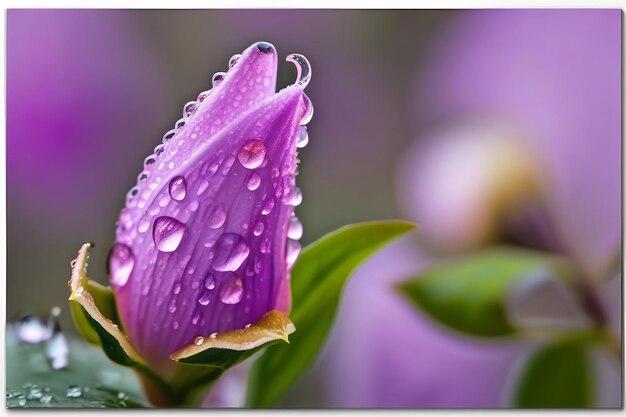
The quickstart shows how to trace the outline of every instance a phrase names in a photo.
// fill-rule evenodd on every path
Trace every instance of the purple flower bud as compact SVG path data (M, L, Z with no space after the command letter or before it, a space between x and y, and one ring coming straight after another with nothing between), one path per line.
M301 202L301 192L295 185L297 144L306 134L306 124L312 116L312 105L303 91L310 79L310 68L305 58L297 54L287 58L298 66L298 82L276 93L277 53L271 44L261 42L251 46L239 56L231 58L229 71L213 76L213 89L200 94L198 100L184 105L183 116L155 149L155 153L146 158L136 186L128 193L126 206L120 214L115 243L109 257L109 277L115 291L120 316L130 341L140 355L159 373L167 376L174 365L169 356L203 336L240 328L257 321L268 311L275 309L287 312L290 306L289 270L300 250L301 225L293 216L294 206Z

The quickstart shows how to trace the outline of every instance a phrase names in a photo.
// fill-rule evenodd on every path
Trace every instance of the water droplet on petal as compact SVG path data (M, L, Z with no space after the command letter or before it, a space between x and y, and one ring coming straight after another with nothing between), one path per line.
M189 117L194 114L197 108L197 103L194 101L192 101L185 104L183 112L183 116L185 117Z
M208 305L210 301L211 293L207 291L204 291L198 300L198 303L203 306L204 306Z
M291 205L294 206L298 206L302 201L302 195L301 191L298 187L294 187L289 194L286 199L286 203Z
M262 142L258 140L250 140L240 148L238 155L238 159L242 166L246 168L251 169L258 168L262 164L265 159L266 153L266 149Z
M203 180L198 187L196 193L198 196L202 194L208 187L209 186L209 182L207 180Z
M216 87L217 86L223 81L226 74L227 73L222 72L218 72L214 74L212 78L212 83L213 87Z
M216 338L218 334L219 333L216 332L212 333L209 335L210 339L216 339Z
M253 191L254 191L259 188L259 187L261 183L261 176L256 172L252 172L249 176L247 182L247 186L248 190Z
M248 256L250 250L243 237L238 234L232 233L224 233L217 241L215 245L215 257L213 261L213 268L218 271L234 271L238 269Z
M186 194L186 182L184 176L177 176L171 180L169 186L169 193L171 198L176 201L181 201L185 198Z
M212 211L209 217L208 226L212 229L217 229L221 227L225 223L226 219L226 213L223 206L217 203L212 209Z
M209 273L208 273L204 281L204 287L209 290L210 290L214 289L216 285L215 282L215 278L213 274Z
M183 119L179 119L175 124L175 129L179 129L183 127L186 123L187 122Z
M300 125L304 125L308 124L311 120L313 116L314 110L313 105L311 101L306 94L302 96L304 100L306 108L305 113L300 122Z
M199 102L203 102L206 98L209 95L210 91L205 91L203 92L202 92L198 95L197 100Z
M225 304L235 304L239 303L242 298L243 292L243 286L242 281L240 277L234 274L230 274L223 282L220 288L220 300Z
M194 339L194 344L198 346L202 345L204 342L204 338L201 336L199 336Z
M116 243L111 249L109 254L108 263L111 283L115 286L120 287L124 286L128 280L134 266L135 259L131 249L127 245L120 243Z
M176 132L175 128L165 133L164 137L163 135L162 143L164 144L171 140L174 136Z
M253 229L253 232L254 236L259 236L263 233L264 229L264 223L262 222L258 222Z
M200 313L196 312L193 317L192 320L192 324L197 325L200 319Z
M296 240L302 239L301 238L303 234L303 228L302 224L296 216L291 216L289 224L287 234L288 238Z
M306 126L300 126L297 137L296 142L296 146L299 148L303 148L308 144L309 140L308 132Z
M263 208L261 212L264 215L268 215L272 210L275 204L273 199L271 199L267 201Z
M181 291L182 286L180 282L176 282L173 288L173 294L178 295Z
M293 266L301 250L301 244L296 240L288 239L286 249L286 262L289 269Z
M177 249L182 239L185 232L185 225L177 220L167 216L162 216L155 220L153 228L153 239L156 246L161 252L172 252Z
M241 56L241 54L234 54L230 59L228 64L229 68L231 68L237 63Z

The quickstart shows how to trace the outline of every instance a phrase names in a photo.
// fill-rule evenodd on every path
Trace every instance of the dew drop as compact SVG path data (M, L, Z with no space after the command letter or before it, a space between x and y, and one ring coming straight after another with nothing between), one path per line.
M198 208L199 206L199 202L197 200L194 200L189 204L188 208L191 212L195 212Z
M290 268L293 266L301 250L301 245L297 240L289 239L288 238L286 248L286 259L287 267Z
M69 398L76 398L81 397L82 393L82 389L80 386L72 385L71 385L67 388L66 395Z
M194 339L194 344L198 346L202 345L204 342L204 338L201 336L199 336Z
M215 333L211 333L209 336L210 339L216 339L216 338L218 334L217 332L213 332Z
M216 285L215 282L215 278L213 274L209 273L208 273L204 281L204 287L209 290L210 290L214 289Z
M305 113L302 118L300 122L300 125L304 126L310 122L313 116L314 110L313 104L306 94L302 96L304 100L306 108Z
M162 155L165 149L165 146L162 144L158 144L154 149L154 155L158 158Z
M264 215L268 215L272 210L275 204L273 199L271 199L267 201L263 208L261 212Z
M198 312L196 312L192 318L192 323L193 325L197 325L200 319L200 313Z
M208 305L210 301L211 293L207 291L204 291L198 300L198 303L203 306L204 306Z
M210 91L205 91L203 92L202 92L198 95L197 100L199 102L203 102L206 98L209 95Z
M192 101L185 104L183 111L183 116L185 117L189 117L194 114L197 108L197 103L194 101Z
M183 119L179 119L175 124L175 129L179 129L183 127L186 123L187 122Z
M309 62L305 56L298 54L290 54L286 59L286 61L294 63L296 65L297 73L297 77L296 84L303 87L303 88L307 86L310 80L311 76L311 67Z
M163 135L162 143L164 144L171 140L174 136L176 132L175 129L173 129L165 133L164 137Z
M173 294L178 295L181 291L182 286L180 282L176 282L173 288Z
M176 176L170 181L169 186L169 193L171 198L176 201L181 201L185 198L186 194L186 182L184 176Z
M209 182L207 180L203 180L198 187L196 193L198 196L202 194L208 187L209 186Z
M242 298L243 292L243 286L242 281L240 277L234 274L230 274L221 285L220 290L219 296L222 303L231 305L239 303Z
M117 287L121 287L125 285L129 278L133 268L135 259L131 249L126 245L122 243L116 243L111 249L109 254L108 263L111 283Z
M253 191L257 190L259 187L261 183L261 176L256 172L252 172L249 176L246 185L248 189L248 190Z
M161 252L172 252L177 249L183 237L185 230L185 225L172 217L162 216L155 220L153 228L153 239L156 246Z
M296 142L296 146L299 148L303 148L308 144L309 140L308 131L306 126L300 126L297 137Z
M225 233L218 239L215 245L215 257L213 261L213 268L218 271L236 271L246 259L248 257L250 249L241 235L233 233Z
M266 239L261 243L260 248L261 253L265 254L270 252L270 243L268 239Z
M291 191L287 197L286 202L286 203L291 205L294 206L298 206L302 201L302 195L301 191L298 187L294 187Z
M47 339L50 335L50 331L46 325L41 320L38 316L32 315L27 315L20 320L17 333L20 341L32 344L37 344Z
M240 148L238 155L238 159L242 166L246 168L251 169L258 168L262 164L265 159L266 153L266 149L262 142L258 140L250 140Z
M241 54L234 54L230 59L228 64L229 68L232 68L237 63L241 56Z
M222 72L218 72L214 74L212 78L212 83L213 87L216 87L217 86L223 81L226 74L227 73Z
M287 234L288 238L296 240L302 239L301 238L303 234L303 228L302 224L296 216L292 216L289 223L288 228Z
M258 222L253 229L253 232L254 236L259 236L263 233L264 229L264 223L262 222Z
M212 209L211 213L209 217L208 226L212 229L217 229L221 227L225 223L226 219L226 213L223 206L220 204L216 204Z

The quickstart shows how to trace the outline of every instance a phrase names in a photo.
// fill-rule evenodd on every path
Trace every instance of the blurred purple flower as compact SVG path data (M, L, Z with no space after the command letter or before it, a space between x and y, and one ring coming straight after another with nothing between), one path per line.
M303 91L310 79L310 66L302 55L291 55L287 58L298 66L298 82L276 93L277 53L271 44L258 42L230 60L228 73L217 73L213 78L213 89L200 94L198 100L185 105L182 118L145 161L136 186L128 193L126 206L120 214L115 243L109 257L109 277L115 291L118 308L129 339L139 354L153 369L166 378L175 369L170 354L193 343L196 337L241 328L256 321L273 308L287 313L290 306L289 271L300 251L301 224L292 212L302 199L300 191L295 185L297 145L304 145L307 139L306 125L312 116L312 105Z
M620 217L620 17L620 10L486 10L462 12L452 20L435 45L435 49L417 83L416 128L437 120L456 120L481 115L521 130L548 165L548 177L542 177L552 199L554 218L564 233L561 240L589 267L599 262L619 243ZM406 279L426 267L432 258L405 239L380 252L357 273L346 291L345 302L324 367L328 374L328 397L330 406L381 407L505 407L509 376L531 346L527 343L504 342L488 345L440 330L394 294L391 283ZM415 153L411 152L397 181L408 218L422 220L416 210L429 196L417 192L415 175L428 175L415 165ZM619 304L619 291L612 291L614 304ZM601 399L604 404L615 404L615 398ZM372 340L365 344L355 341Z
M7 30L7 180L9 201L20 202L30 210L44 210L46 215L59 214L60 225L50 221L46 227L67 229L66 215L74 225L78 218L85 218L85 207L92 197L103 194L100 186L85 187L85 184L97 184L102 172L110 168L110 161L119 158L115 153L117 143L126 142L142 132L136 113L141 107L154 116L158 115L156 106L145 100L146 92L157 89L160 81L160 68L141 42L130 14L124 11L106 10L8 10ZM100 209L104 213L109 208L96 205L89 208L92 215ZM67 214L68 208L75 207L75 213Z

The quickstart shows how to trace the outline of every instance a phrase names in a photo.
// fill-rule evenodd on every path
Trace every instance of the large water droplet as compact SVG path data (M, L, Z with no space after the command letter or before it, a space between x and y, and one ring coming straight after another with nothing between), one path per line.
M217 203L211 210L212 210L209 216L208 225L210 228L215 229L222 227L226 220L226 213L223 206Z
M116 243L111 249L109 254L108 263L111 283L115 286L120 287L124 286L128 280L134 266L135 259L131 249L127 245L120 243Z
M286 262L289 269L293 266L301 250L301 244L296 240L288 239L286 247Z
M153 239L156 246L161 252L172 252L177 249L183 237L185 230L185 225L177 220L167 216L162 216L155 220L153 228Z
M185 198L186 194L186 182L184 176L177 176L171 180L169 186L169 193L171 198L176 201L181 201Z
M240 148L238 155L239 162L246 168L251 169L258 168L262 164L265 159L266 149L262 142L258 140L250 140Z
M234 271L238 269L248 256L249 252L249 248L244 239L241 235L233 233L224 233L217 241L215 245L215 256L213 262L213 268L218 271Z
M309 140L308 131L306 126L300 126L297 137L296 142L296 146L299 148L303 148L308 144Z
M311 76L311 67L309 62L306 57L300 54L290 54L286 59L286 61L294 63L296 65L297 73L297 79L296 84L302 86L303 88L307 86L310 80Z
M219 297L223 304L235 304L239 303L242 298L243 292L243 286L242 281L240 277L234 274L228 275L220 287Z
M247 188L251 191L254 191L258 189L261 183L261 178L260 174L256 172L252 172L249 176L246 184Z
M291 216L289 224L287 234L288 238L296 240L302 239L301 238L303 234L303 228L302 224L296 216Z
M291 191L287 197L285 202L293 206L298 206L302 201L302 195L301 191L298 187L294 187Z

